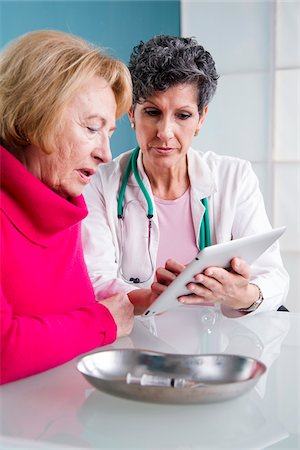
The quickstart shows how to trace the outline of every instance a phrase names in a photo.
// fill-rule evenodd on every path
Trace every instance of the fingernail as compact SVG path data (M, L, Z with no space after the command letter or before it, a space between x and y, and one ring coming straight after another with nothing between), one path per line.
M197 275L194 277L197 282L200 283L204 280L203 279L202 275Z

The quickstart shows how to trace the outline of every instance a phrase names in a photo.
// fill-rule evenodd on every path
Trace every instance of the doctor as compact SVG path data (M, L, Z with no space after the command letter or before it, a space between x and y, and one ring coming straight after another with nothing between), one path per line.
M267 217L257 178L249 162L226 156L220 156L212 152L202 153L191 148L192 139L201 129L208 110L208 105L216 90L218 77L212 56L193 39L168 36L158 36L145 43L141 43L134 48L129 65L133 83L133 104L129 114L132 126L136 130L137 148L121 155L110 163L101 166L84 192L89 213L83 224L83 242L88 270L96 292L107 290L111 295L121 289L125 291L135 306L136 313L140 313L151 303L197 254L202 247L269 230L271 226ZM274 310L285 301L288 285L288 276L282 264L277 243L250 267L242 260L233 258L231 272L217 267L211 267L195 277L195 283L188 284L191 294L178 300L185 304L221 304L223 311L233 315L238 311L242 314L258 311Z

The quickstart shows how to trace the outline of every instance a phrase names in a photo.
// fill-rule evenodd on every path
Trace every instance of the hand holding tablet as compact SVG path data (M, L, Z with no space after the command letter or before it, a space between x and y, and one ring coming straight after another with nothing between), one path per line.
M232 258L238 257L244 260L250 265L276 241L285 231L286 227L280 227L267 232L232 240L224 243L213 245L202 250L192 262L186 266L183 272L179 274L176 278L165 290L151 305L143 314L144 317L148 317L175 307L178 305L177 297L190 294L192 293L185 287L190 282L195 281L193 276L203 272L206 268L214 266L229 269Z

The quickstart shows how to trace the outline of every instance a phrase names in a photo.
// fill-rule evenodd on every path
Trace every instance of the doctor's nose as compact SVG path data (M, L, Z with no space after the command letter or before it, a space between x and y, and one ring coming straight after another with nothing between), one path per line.
M110 139L108 135L102 135L99 139L99 140L96 147L95 148L92 153L93 158L97 159L97 164L104 163L108 162L112 160L112 156L110 146Z
M172 123L169 121L162 121L164 122L160 122L157 127L157 136L160 140L164 142L169 140L173 138L174 136L174 132Z

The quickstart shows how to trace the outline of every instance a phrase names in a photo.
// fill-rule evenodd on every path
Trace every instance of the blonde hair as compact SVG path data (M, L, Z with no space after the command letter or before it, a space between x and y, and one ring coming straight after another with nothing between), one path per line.
M25 34L10 44L1 55L0 60L0 138L2 143L12 150L26 147L30 141L38 146L46 153L52 153L54 149L54 135L63 112L74 94L93 76L103 77L114 92L117 105L117 118L126 112L131 105L131 77L125 64L106 54L103 50L80 38L65 32L50 30L41 30Z

